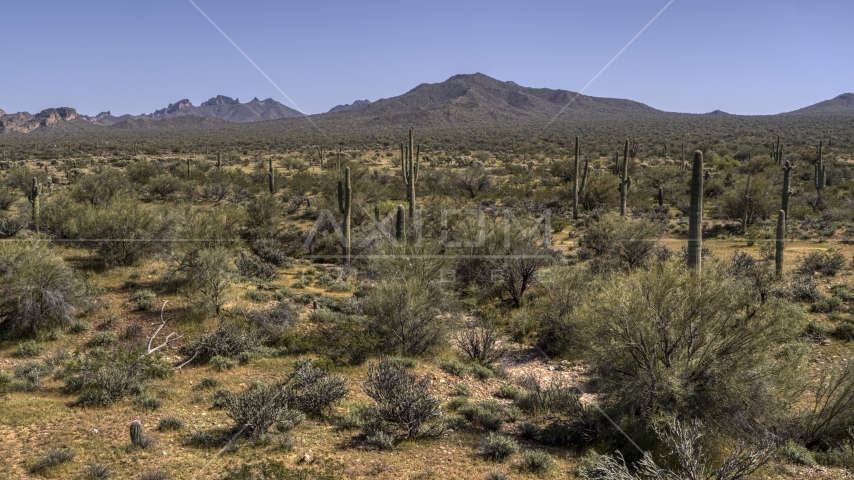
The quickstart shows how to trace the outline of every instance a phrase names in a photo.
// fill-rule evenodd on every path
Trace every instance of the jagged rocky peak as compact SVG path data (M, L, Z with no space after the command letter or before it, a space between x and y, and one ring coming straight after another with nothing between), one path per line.
M2 109L0 109L0 117L5 116L6 114L6 112Z
M357 100L350 104L338 105L328 111L331 112L343 111L361 108L369 106L372 103L367 99L365 100Z
M231 105L235 105L239 104L239 99L233 99L227 96L222 95L218 95L202 103L201 106Z

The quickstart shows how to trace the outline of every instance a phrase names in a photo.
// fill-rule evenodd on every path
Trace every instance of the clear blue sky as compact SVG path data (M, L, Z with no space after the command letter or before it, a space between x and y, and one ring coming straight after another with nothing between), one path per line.
M455 74L479 72L526 86L579 90L666 4L667 0L480 2L462 1L256 1L194 0L306 113L320 113L340 103L399 95L421 83L440 82ZM196 105L218 93L242 100L271 97L292 106L187 0L106 1L2 0L0 11L0 108L12 112L68 105L87 115L110 109L114 114L150 112L185 97ZM854 0L677 0L585 91L589 95L633 99L663 110L701 113L718 109L742 115L789 111L854 90Z

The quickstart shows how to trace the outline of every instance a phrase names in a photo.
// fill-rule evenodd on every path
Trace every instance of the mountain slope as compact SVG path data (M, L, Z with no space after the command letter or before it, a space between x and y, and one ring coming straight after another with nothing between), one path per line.
M145 116L155 120L191 115L201 117L215 117L232 123L245 123L284 118L291 118L302 117L301 113L269 98L262 101L256 98L249 102L244 104L239 103L239 100L220 95L204 102L199 106L193 106L189 100L184 99Z
M854 93L844 93L832 99L823 101L788 113L795 114L854 114Z
M466 75L456 75L443 82L432 84L422 84L400 96L379 100L361 108L332 111L323 115L343 121L374 124L387 124L403 122L426 125L480 122L510 122L530 120L548 120L567 106L563 113L565 117L580 116L587 117L609 115L654 115L662 112L638 102L618 99L591 97L564 90L522 87L514 82L503 82L480 73Z

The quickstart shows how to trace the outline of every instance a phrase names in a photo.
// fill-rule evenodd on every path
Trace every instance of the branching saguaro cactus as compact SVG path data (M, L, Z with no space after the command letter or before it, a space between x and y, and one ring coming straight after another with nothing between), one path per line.
M778 212L778 218L776 231L775 252L775 269L777 276L781 276L783 272L785 239L786 229L786 213L783 209Z
M776 143L772 144L772 149L771 156L773 161L778 165L782 165L782 153L783 153L779 135L777 135Z
M319 157L320 167L323 168L325 152L324 145L322 142L318 148Z
M275 180L275 170L273 166L273 161L272 157L268 159L268 182L269 192L272 196L274 194L276 189Z
M191 158L190 160L189 156L186 160L186 174L187 178L190 178Z
M624 150L624 161L621 170L621 180L618 189L620 193L620 215L625 217L627 209L627 197L628 191L631 185L631 179L628 174L629 158L634 159L637 151L635 142L631 144L631 149L629 140L626 140Z
M407 198L409 205L409 215L410 219L414 219L415 205L415 186L418 179L420 160L420 145L415 146L414 139L414 128L410 126L408 145L401 143L401 159L403 178L407 191Z
M217 170L221 170L222 165L221 160L221 151L218 151L217 154L217 161L216 166Z
M40 230L40 199L43 189L42 184L38 181L37 177L33 177L33 184L30 193L28 194L28 198L32 206L32 221L34 230L38 233Z
M397 207L396 218L395 233L395 237L398 243L403 244L405 241L405 208L402 204Z
M579 186L580 164L580 160L579 139L576 135L575 142L575 159L573 181L573 219L578 221L579 211Z
M784 177L783 177L782 200L781 208L785 213L788 219L789 209L790 197L792 193L791 188L791 178L793 170L793 166L790 161L786 161L783 167Z
M345 170L345 180L338 182L338 199L339 209L344 217L344 229L343 233L344 237L342 245L342 254L344 258L344 262L349 266L351 258L351 205L352 193L349 166Z
M341 163L342 165L341 159L342 151L342 147L343 146L339 145L336 155L336 162L335 171L338 173L342 172L341 171Z
M703 180L703 171L704 169L702 152L698 150L694 154L691 181L687 256L688 265L698 271L701 269L702 239Z

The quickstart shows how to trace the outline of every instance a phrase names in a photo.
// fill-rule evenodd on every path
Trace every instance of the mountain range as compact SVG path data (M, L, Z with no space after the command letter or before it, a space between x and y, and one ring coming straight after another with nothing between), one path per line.
M480 73L454 76L441 83L422 84L401 95L376 101L358 100L350 104L336 106L325 113L310 116L338 124L361 126L387 125L404 123L423 126L483 123L508 123L550 120L560 113L562 118L626 118L674 115L691 115L665 112L635 101L582 95L567 90L523 87L511 81L500 81ZM72 108L64 107L47 109L35 114L24 112L8 114L0 108L0 133L9 132L27 133L42 129L72 128L81 129L101 128L120 129L180 128L233 123L245 123L302 117L303 114L272 99L260 100L255 98L246 104L221 94L196 106L187 99L182 99L150 114L113 116L109 111L93 116L80 115ZM845 93L834 98L797 110L777 115L854 115L854 93ZM717 110L704 115L730 115Z

